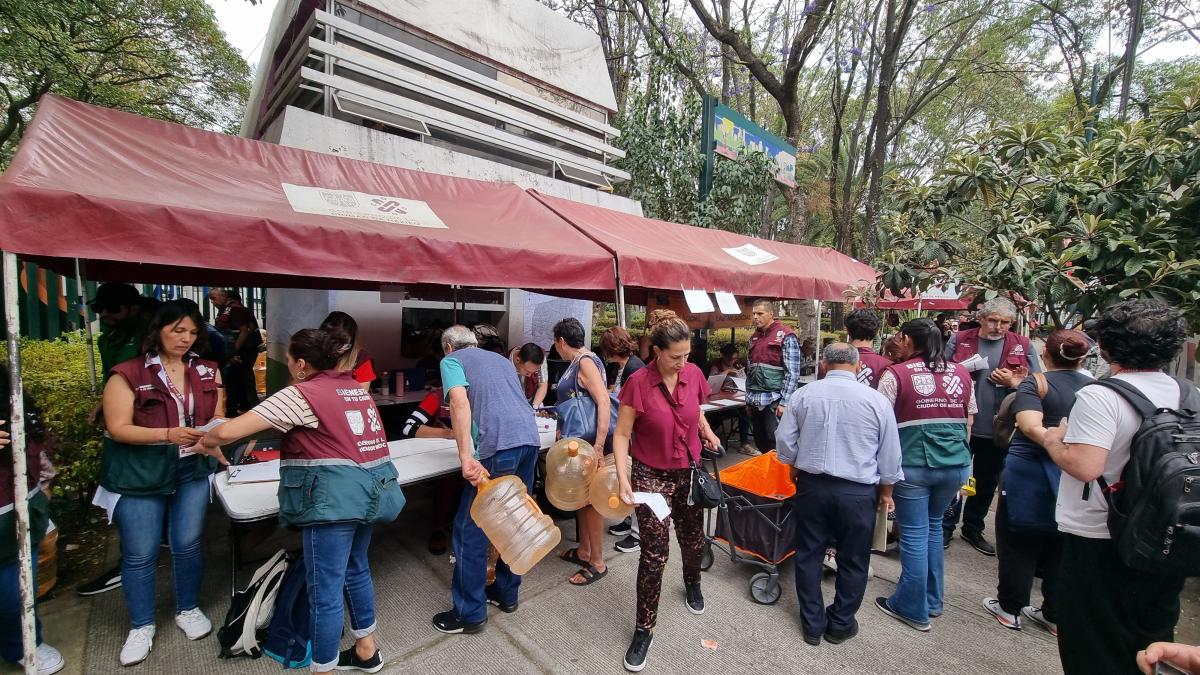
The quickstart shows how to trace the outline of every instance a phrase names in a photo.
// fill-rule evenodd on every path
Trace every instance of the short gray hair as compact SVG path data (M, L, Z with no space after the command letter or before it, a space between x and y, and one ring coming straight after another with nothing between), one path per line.
M857 348L845 343L839 342L835 342L826 346L822 352L822 360L828 365L838 364L856 365L859 361L859 353Z
M478 346L478 340L474 332L469 328L463 325L455 325L446 329L442 334L441 339L441 343L443 347L448 346L454 350Z
M1015 321L1018 313L1016 305L1010 300L1004 297L996 297L987 301L980 306L978 310L978 317L981 321L991 314L999 314L1009 317Z

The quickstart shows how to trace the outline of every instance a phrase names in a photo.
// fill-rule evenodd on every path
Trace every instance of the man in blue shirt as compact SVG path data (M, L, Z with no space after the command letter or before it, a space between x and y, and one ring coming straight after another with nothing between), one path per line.
M520 580L502 560L497 560L495 582L487 587L488 539L469 513L479 484L486 477L517 475L532 494L533 476L540 440L533 412L516 377L509 358L478 348L476 335L468 327L457 325L447 329L440 338L445 355L440 364L443 391L450 408L451 422L458 448L463 477L470 483L464 489L453 527L452 546L456 561L451 584L453 609L435 615L432 621L434 628L443 633L478 633L485 627L489 602L507 613L516 611Z
M862 602L869 576L870 551L878 507L893 510L892 486L903 478L898 430L892 406L883 395L856 380L860 357L856 348L846 343L831 343L822 353L826 377L795 392L788 400L776 434L776 445L779 461L790 465L797 490L793 503L797 515L795 569L804 641L819 646L822 636L835 645L855 636L859 630L855 615ZM821 591L822 564L827 544L836 544L837 579L834 602L826 608Z

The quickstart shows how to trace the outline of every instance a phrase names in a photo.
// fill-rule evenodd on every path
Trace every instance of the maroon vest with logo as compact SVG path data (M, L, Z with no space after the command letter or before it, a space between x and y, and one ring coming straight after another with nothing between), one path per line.
M777 320L765 329L755 331L749 339L749 346L748 359L750 363L780 367L784 367L782 345L785 338L794 332L790 327Z
M1005 332L1000 364L989 364L990 368L1000 368L1015 369L1029 366L1029 358L1032 354L1032 346L1029 339L1011 331ZM961 363L978 353L979 335L979 328L964 330L956 334L956 348L951 360Z
M40 482L42 470L42 455L44 447L42 442L26 437L26 447L27 489L31 492L37 487ZM0 508L11 506L14 502L14 476L11 458L11 446L7 446L3 452L4 456L0 460Z
M285 434L281 449L281 465L316 463L342 463L335 460L349 460L355 464L371 467L390 460L389 450L382 420L369 392L365 391L349 372L335 373L331 371L323 371L295 385L319 421L318 428L295 427Z
M147 356L139 356L116 365L110 372L121 375L128 383L135 395L133 425L150 428L170 428L184 425L184 421L180 419L176 401L159 374L162 370L161 365L155 364L147 365ZM190 354L185 358L187 387L182 393L194 399L194 414L193 425L204 425L215 415L220 387L217 378L218 367L215 362L199 358L194 354Z
M891 366L892 362L868 347L858 347L861 368L857 376L858 381L873 388L877 387L878 381L884 370Z
M937 372L930 371L920 357L887 367L897 379L898 392L895 409L898 424L923 420L967 420L968 408L973 385L969 373L959 364L948 361L946 370Z

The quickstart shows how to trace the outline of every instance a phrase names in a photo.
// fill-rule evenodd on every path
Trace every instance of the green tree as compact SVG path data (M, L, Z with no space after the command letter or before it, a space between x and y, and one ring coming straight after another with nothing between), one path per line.
M218 27L212 10L200 0L0 0L0 101L5 116L0 122L0 161L8 162L42 94L54 93L90 103L214 130L236 132L249 91L249 66L227 40Z
M1076 316L1089 317L1109 302L1134 296L1159 298L1181 306L1200 327L1200 154L1200 87L1168 95L1143 119L1123 124L1099 125L1094 138L1087 140L1093 120L1081 116L1065 124L1049 121L1004 126L973 137L930 181L904 180L888 228L904 245L877 262L890 288L923 287L939 274L955 274L970 284L995 291L1012 290L1039 304L1057 326ZM976 234L977 245L961 246L939 258L912 245L917 236L942 241L949 227Z

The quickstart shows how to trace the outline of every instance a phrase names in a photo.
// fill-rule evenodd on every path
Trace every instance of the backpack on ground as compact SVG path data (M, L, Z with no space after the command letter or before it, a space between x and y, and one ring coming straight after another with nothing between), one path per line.
M999 449L1008 449L1017 429L1016 422L1016 414L1012 410L1017 395L1015 391L1006 396L1001 403L993 420L993 445ZM1038 397L1044 400L1048 394L1049 386L1045 374L1037 372L1031 375L1035 380Z
M221 647L220 656L225 659L240 656L261 657L260 643L272 618L276 604L277 594L293 559L292 555L281 549L255 571L245 589L235 593L223 624L216 634Z
M1096 480L1108 504L1108 527L1120 558L1130 568L1166 576L1200 576L1200 392L1190 383L1176 378L1181 389L1178 409L1158 408L1136 387L1119 379L1107 378L1088 386L1103 386L1116 392L1142 416L1142 423L1131 441L1130 456L1118 482L1109 485L1102 475ZM1084 490L1084 499L1090 494L1090 483Z
M299 554L288 569L278 592L274 612L262 642L262 652L280 663L285 668L307 668L312 660L310 606L307 590L305 559Z

